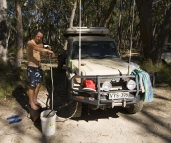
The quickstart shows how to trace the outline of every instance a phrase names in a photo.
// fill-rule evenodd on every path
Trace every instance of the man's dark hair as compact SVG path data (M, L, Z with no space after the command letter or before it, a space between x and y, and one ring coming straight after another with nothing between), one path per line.
M37 37L36 36L39 32L43 34L43 31L39 29L37 31L36 29L33 33L33 37Z

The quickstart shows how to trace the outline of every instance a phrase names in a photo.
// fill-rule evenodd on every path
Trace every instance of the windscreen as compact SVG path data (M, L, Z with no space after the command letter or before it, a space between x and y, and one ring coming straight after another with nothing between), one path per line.
M82 59L87 58L100 58L98 59L103 58L120 58L120 57L117 50L115 45L114 42L110 41L81 41L81 57ZM72 58L73 59L78 59L79 57L79 43L80 42L76 41L73 43Z

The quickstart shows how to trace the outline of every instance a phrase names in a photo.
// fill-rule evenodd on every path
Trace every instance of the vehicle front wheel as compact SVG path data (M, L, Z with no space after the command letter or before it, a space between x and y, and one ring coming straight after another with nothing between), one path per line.
M70 118L77 117L81 117L82 111L82 103L81 102L77 102L72 100L72 95L70 89L70 83L67 77L65 82L67 83L66 87L67 85L68 93L68 97L70 101L69 108L69 114Z
M143 107L143 100L141 100L137 103L132 105L127 105L125 108L128 113L133 114L134 114L141 111Z
M73 117L81 117L82 111L82 103L74 101L72 101L70 105L70 116Z

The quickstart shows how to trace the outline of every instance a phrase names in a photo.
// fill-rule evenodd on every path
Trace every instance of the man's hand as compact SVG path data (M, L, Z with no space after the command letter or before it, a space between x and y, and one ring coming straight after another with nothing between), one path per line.
M54 53L50 55L52 56L50 57L55 58L55 54Z
M51 50L51 46L49 45L44 45L44 49L45 48L49 50Z
M51 46L48 46L47 49L50 50L51 50Z
M51 50L52 49L51 46L48 46L48 50Z
M50 54L53 59L55 56L56 55L52 52L54 51L48 50L47 53Z

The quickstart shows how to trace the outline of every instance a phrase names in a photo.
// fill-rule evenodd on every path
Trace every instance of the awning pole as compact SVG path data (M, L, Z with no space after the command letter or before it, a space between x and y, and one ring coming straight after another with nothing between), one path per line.
M79 14L80 12L79 17L79 60L78 62L79 66L78 64L79 70L79 75L81 75L80 67L81 63L81 0L80 1L80 10Z
M132 40L133 35L133 31L134 21L134 12L135 4L135 0L133 2L133 7L132 12L133 10L133 15L131 27L131 37L130 50L129 57L128 70L128 74L130 74L130 65L132 53L132 44L133 38Z

